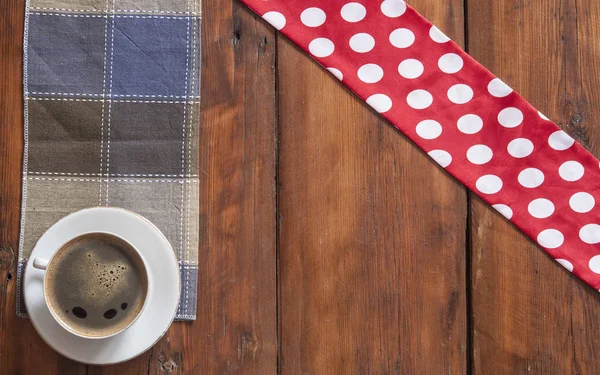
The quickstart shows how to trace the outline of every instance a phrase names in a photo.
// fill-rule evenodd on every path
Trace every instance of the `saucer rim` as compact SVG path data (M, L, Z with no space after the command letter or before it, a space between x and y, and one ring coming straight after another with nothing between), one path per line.
M51 348L60 355L77 362L87 365L102 366L115 365L123 363L138 357L150 350L164 336L171 326L175 319L179 305L179 301L181 294L181 277L179 267L179 262L175 254L171 244L166 237L158 227L148 219L137 213L123 208L111 206L102 206L85 208L71 213L58 220L43 233L32 250L23 270L23 301L30 320L34 329L40 338ZM80 359L72 355L72 352L67 352L50 343L44 335L40 332L33 316L30 312L26 290L27 288L27 271L32 269L33 255L42 239L55 226L64 224L67 220L79 215L86 214L91 211L96 211L113 212L118 211L124 213L133 217L137 220L143 221L148 227L162 238L167 247L164 252L169 253L172 257L175 265L174 269L177 274L177 296L176 301L168 323L155 340L141 351L116 361L104 362L94 362ZM122 335L135 324L144 313L148 314L148 309L146 308L138 314L138 319L134 322L126 329L112 336L93 341L98 341L111 339L115 339ZM130 242L120 234L113 233L109 231L101 230L102 232L116 235ZM68 241L76 237L90 232L78 232L75 236L66 240ZM56 253L60 247L53 249L50 258ZM80 337L74 334L73 337Z

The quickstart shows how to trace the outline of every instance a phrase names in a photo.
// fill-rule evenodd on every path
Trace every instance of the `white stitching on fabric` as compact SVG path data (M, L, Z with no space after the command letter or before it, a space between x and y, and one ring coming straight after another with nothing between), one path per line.
M56 13L34 12L29 12L30 15L41 16L59 16L63 17L80 18L108 18L109 16L105 14L74 14Z
M198 21L194 20L192 27L192 61L191 84L192 96L194 93L195 88L197 49L196 48L196 30ZM186 244L184 258L185 261L189 260L190 244L189 245L190 229L190 219L191 197L191 191L192 185L187 187L186 225ZM193 105L190 105L189 118L187 122L188 129L187 150L187 160L188 174L191 174L191 155L192 133L192 122L194 119L193 113L194 109ZM187 314L189 307L189 279L186 277L185 288L185 311ZM198 3L197 0L193 0L193 7L192 12L196 12Z
M29 96L29 94L38 95L51 95L70 96L85 96L100 97L104 96L101 94L81 93L67 93L47 92L37 92L34 91L30 92L26 92L26 96Z
M109 178L102 177L92 178L79 178L71 177L67 178L57 177L28 177L29 180L56 181L88 182L99 182L103 181L118 182L127 182L136 183L140 182L145 183L177 183L181 184L188 183L193 182L189 180L175 179L163 179L159 180L139 179L131 179Z
M190 183L192 182L188 180L172 179L154 180L140 179L116 179L112 178L107 180L114 182L136 182L157 183L177 183L182 184L186 183Z
M106 176L110 176L110 146L111 130L112 104L110 101L108 104L107 131L107 135L106 168ZM109 204L109 185L107 180L105 191L105 205L108 206ZM111 77L112 75L112 61L111 63Z
M106 18L104 26L104 46L103 69L103 75L102 96L105 97L106 93L106 84L107 66L108 36L109 20L110 19ZM103 170L104 150L104 124L106 105L106 101L102 100L101 115L101 130L100 153L100 167L99 171L101 176ZM102 184L100 184L98 195L98 205L101 206L102 204ZM109 4L109 0L106 0L105 5L105 10L108 10Z
M150 11L142 10L123 10L119 9L114 11L117 14L121 12L124 13L135 13L156 14L171 14L182 15L186 15L194 17L201 17L201 13L195 13L176 11L164 11L154 10Z
M197 174L191 175L192 174L179 175L159 174L111 174L111 176L126 177L164 177L185 178L197 178L198 176Z
M193 185L190 184L186 186L187 194L186 198L187 202L185 210L185 247L183 250L183 260L186 261L188 257L190 245L190 196ZM193 95L195 75L194 72L194 66L196 62L196 36L195 29L197 20L192 20L192 55L191 74L192 78L190 88L186 83L186 95L191 88L192 94ZM190 146L191 128L192 114L194 110L193 104L187 104L190 106L188 118L184 125L187 126L187 157L186 155L187 163L187 172L190 172L191 159L190 156ZM189 287L190 281L186 276L185 283L185 312L188 313L189 307ZM188 12L192 4L191 0L188 0ZM192 12L194 11L196 3L195 0L193 0Z
M181 198L179 230L179 251L178 257L181 261L184 251L183 252L184 240L184 216L185 214L184 209L185 187L184 185L181 190ZM186 27L186 48L185 67L184 90L184 96L187 97L188 91L189 67L190 45L189 33L190 23L190 19L188 17ZM185 151L186 139L187 103L183 107L182 141L181 142L181 174L185 174ZM187 2L188 11L189 9L189 0Z
M107 179L111 182L128 182L135 183L139 182L148 183L178 183L180 184L189 183L191 182L187 180L171 179L156 180L138 179L119 179L109 178L111 179Z
M35 180L56 181L68 181L87 182L101 182L103 178L68 178L48 177L28 177L29 180Z
M21 284L23 276L23 272L24 264L23 262L22 264L20 258L17 267L17 307L16 305L17 311L17 315L22 318L28 318L27 314L21 311L21 288L22 288Z
M186 97L186 96L166 95L142 95L133 94L129 95L113 95L113 97L133 97L154 98L166 98L185 99L199 99L199 96L190 96Z
M182 268L187 269L198 269L198 265L189 264L185 264L180 262L179 266Z
M176 314L176 319L179 320L194 320L196 319L196 315L188 315L178 314L177 316Z
M35 10L39 10L46 11L44 10L60 11L81 12L104 12L104 10L96 9L74 9L64 8L44 7L31 7L28 9Z
M107 131L107 148L106 155L107 159L106 164L106 176L108 177L110 174L110 144L111 132L112 102L108 101L108 106ZM115 23L115 19L113 16L111 19L111 37L110 60L110 68L109 91L109 97L112 97L113 77L114 48ZM106 188L105 205L108 206L109 204L109 185L110 179L106 179ZM115 8L115 3L113 0L112 7L113 12Z
M119 18L157 19L178 20L183 20L193 18L193 15L172 16L158 15L140 15L100 14L77 14L59 13L37 12L29 12L30 15L41 16L56 16L74 18L111 18L109 17Z
M140 13L149 16L167 16L171 15L180 17L173 17L175 18L193 17L196 18L201 17L201 14L195 14L187 12L171 11L160 11L156 10L152 11L138 10L115 10L114 13L110 13L110 15L114 15L118 17L122 17L121 13ZM72 12L83 13L92 13L97 14L102 17L109 15L107 11L98 9L74 9L64 8L42 7L32 7L28 9L35 11L28 14L43 15L60 15L55 13L39 12L40 11Z
M118 174L110 174L109 178L110 177L168 177L181 178L185 177L190 178L198 177L198 175L187 175L157 174ZM33 175L46 175L53 176L51 175L68 176L83 176L102 177L105 175L101 173L81 173L59 172L28 172L28 174Z
M18 255L19 261L23 257L25 229L26 221L27 186L28 155L29 137L29 109L28 101L24 99L24 143L23 160L22 191L20 229ZM28 46L29 24L29 16L26 12L24 23L23 50L23 90L25 94L28 89ZM17 274L16 314L20 316L27 316L22 311L21 291L22 285L22 267L18 264ZM25 0L25 10L29 9L30 4L30 0Z
M200 99L200 96L192 96L184 97L186 96L166 95L149 95L127 94L120 94L110 95L110 94L105 98L107 99L124 97L122 98L162 98L185 99ZM70 96L84 96L101 97L105 97L101 94L81 93L68 93L46 92L26 92L25 96L29 98L29 95L47 95Z
M193 14L186 12L173 11L145 10L125 10L117 9L114 14L123 13L142 13L150 15L155 15L153 14L162 15L186 15L200 18L201 14ZM30 7L29 10L44 11L63 11L83 13L90 13L107 12L106 10L94 9L73 9L65 8L43 7Z
M174 16L144 15L123 15L115 14L114 17L119 18L147 18L160 19L179 20L190 19L194 17L190 16Z
M31 100L54 101L64 101L87 102L107 102L111 101L115 103L136 103L169 104L199 104L201 101L167 101L153 100L119 99L102 99L68 98L39 97L26 97L26 99Z
M54 172L28 172L28 174L33 175L47 175L76 176L85 176L100 177L103 175L100 173L74 173Z

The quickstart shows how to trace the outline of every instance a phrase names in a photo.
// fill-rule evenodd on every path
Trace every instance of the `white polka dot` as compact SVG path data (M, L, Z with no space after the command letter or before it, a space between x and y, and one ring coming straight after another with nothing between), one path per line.
M401 76L408 79L414 79L419 77L423 74L424 70L424 66L419 60L413 59L407 59L400 63L398 67L398 71Z
M385 0L381 5L381 10L383 14L389 17L393 18L398 17L404 14L406 10L406 5L404 1L400 0Z
M300 17L303 24L309 27L319 27L325 22L326 18L326 14L322 9L314 7L305 9L302 13Z
M554 213L555 207L553 203L549 200L544 198L539 198L530 202L528 206L528 212L534 217L540 219L546 218L550 216Z
M414 33L410 30L405 28L399 28L390 33L389 38L390 43L394 46L398 48L406 48L411 46L415 42L415 37Z
M375 39L370 35L366 33L359 33L352 36L349 41L349 44L352 50L359 53L365 53L370 51L374 48L375 44Z
M496 204L492 206L495 209L501 214L505 217L510 220L511 219L513 215L513 211L512 210L509 206L502 204Z
M352 22L352 23L361 21L366 15L366 9L361 3L352 2L343 6L341 10L341 15L344 20L348 22Z
M494 78L488 85L488 90L489 92L492 96L500 98L508 96L513 90L501 80L498 78Z
M480 145L475 145L469 148L467 152L467 158L470 162L474 164L479 165L485 164L491 160L493 156L492 150L488 146L479 144Z
M309 49L310 53L316 57L326 57L332 54L335 48L335 47L332 41L326 38L317 38L312 40L309 45Z
M549 136L548 141L550 147L558 151L566 150L571 147L574 143L574 139L569 136L568 134L561 130L557 130Z
M339 70L335 68L331 67L326 69L335 76L338 80L342 81L343 79L343 73Z
M569 201L569 204L572 210L578 213L586 213L592 210L595 205L595 201L594 197L590 194L586 192L579 192L572 195Z
M543 119L547 121L549 121L549 118L539 111L538 112L539 116Z
M449 38L435 26L432 26L429 33L431 39L437 43L445 43L451 40Z
M600 274L600 255L598 255L591 258L588 265L591 271L597 274Z
M366 99L366 103L368 104L379 113L384 113L390 110L392 106L392 101L387 95L381 94L375 94Z
M442 127L440 123L434 120L424 120L419 123L416 128L416 132L421 138L430 140L436 138L440 136L442 132Z
M518 181L523 187L530 188L535 188L539 186L543 183L545 178L543 172L538 169L534 168L527 168L520 172L518 176Z
M438 67L445 73L449 74L453 74L459 72L463 67L464 63L462 58L458 54L452 53L447 53L441 57L438 61Z
M280 13L275 11L271 11L266 13L261 17L278 30L281 30L286 24L286 18Z
M415 109L424 109L429 107L433 102L433 98L431 94L425 90L419 89L415 90L408 94L407 98L407 102L409 106Z
M469 102L473 97L473 91L468 85L462 84L457 84L453 86L448 90L448 96L449 100L456 104L465 104Z
M481 177L476 181L476 187L481 193L486 194L494 194L498 192L502 189L503 183L501 179L497 176L493 175L485 175Z
M499 113L498 118L499 123L503 126L507 128L513 128L519 126L523 121L523 113L518 109L513 107L509 107L504 109Z
M596 244L600 243L600 225L596 224L589 224L582 227L579 232L579 236L582 241L588 244Z
M472 114L468 114L461 117L457 122L457 126L460 131L465 134L476 134L482 129L483 125L483 120L478 115Z
M523 158L528 156L532 153L534 149L534 145L531 141L525 138L518 138L511 141L508 145L507 150L510 155L516 158Z
M562 179L569 182L573 182L578 180L582 178L584 174L584 168L579 162L575 161L568 161L564 163L559 167L559 174Z
M359 68L357 74L360 80L366 83L375 83L381 80L384 74L383 69L379 66L375 64L365 64Z
M566 269L570 272L572 272L574 268L572 263L564 259L556 259L557 262Z
M564 242L564 238L563 234L559 231L555 229L546 229L539 233L537 237L537 241L541 246L545 248L552 249L560 247Z
M452 161L452 157L451 156L447 151L443 150L433 150L428 153L429 156L435 160L438 164L444 168L445 168L450 165Z

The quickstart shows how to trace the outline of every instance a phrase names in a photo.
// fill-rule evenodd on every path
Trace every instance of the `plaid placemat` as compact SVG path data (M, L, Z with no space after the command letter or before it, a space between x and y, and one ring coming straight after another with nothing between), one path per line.
M182 280L182 295L176 319L193 320L196 315L198 227L198 143L200 67L200 38L201 10L199 0L28 0L26 7L24 62L25 148L23 171L23 195L18 274L17 314L27 316L21 297L22 270L37 240L52 224L69 213L92 206L116 206L131 210L149 219L166 235L178 257Z

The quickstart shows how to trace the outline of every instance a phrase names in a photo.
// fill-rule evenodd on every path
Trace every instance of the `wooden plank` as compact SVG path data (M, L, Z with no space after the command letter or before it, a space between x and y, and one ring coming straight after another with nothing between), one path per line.
M275 201L274 182L275 168L275 36L270 27L256 20L252 13L237 3L225 0L213 1L203 7L203 29L202 124L200 128L200 162L202 170L200 188L200 219L201 238L199 268L199 296L198 319L192 323L175 323L164 338L152 349L135 360L118 365L105 367L84 366L66 359L52 351L36 334L29 321L17 318L15 314L15 262L18 242L22 143L22 70L23 0L8 0L0 4L0 84L0 330L0 369L6 374L147 374L201 374L234 372L268 374L276 373L276 314Z
M238 2L221 0L203 3L204 18L202 93L202 123L200 131L201 149L200 221L199 292L198 319L190 329L183 331L183 356L191 360L185 371L220 374L234 372L261 374L274 374L276 370L276 301L275 160L276 154L275 129L275 34L271 27L257 20L255 15Z
M197 321L174 324L166 336L149 352L134 361L107 368L96 368L91 374L151 373L156 374L220 374L232 372L262 374L274 374L276 370L276 308L275 201L274 181L275 169L275 36L272 28L257 20L253 13L237 2L220 0L203 3L202 71L200 145L200 225L199 280Z
M0 78L0 144L0 368L0 372L7 374L37 374L43 369L50 374L85 374L85 366L67 360L57 354L41 340L29 322L16 316L16 270L18 251L21 187L21 174L23 143L22 45L24 22L24 0L8 0L0 2Z
M398 132L384 121L284 37L278 39L279 151L278 184L280 291L279 319L281 332L279 366L283 374L354 374L385 373L463 374L466 370L466 319L465 250L467 205L465 190ZM426 0L416 0L411 3L459 42L463 40L462 1L450 1L443 5Z
M533 373L556 374L595 374L600 366L600 340L600 329L595 312L600 301L598 293L569 275L532 242L479 200L474 200L471 207L473 331L473 373L484 374L495 373L518 374ZM600 31L600 7L597 2L578 0L524 1L516 0L499 0L492 2L468 1L469 52L596 155L600 155L600 148L595 140L600 139L599 112L594 110L600 103L598 91L600 72L597 66L600 49L595 37Z

